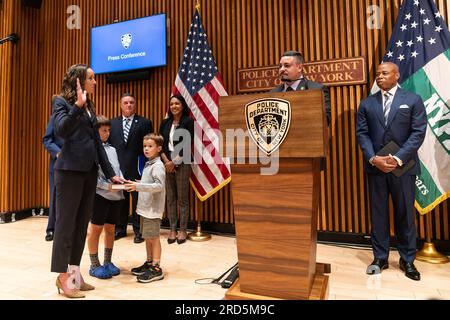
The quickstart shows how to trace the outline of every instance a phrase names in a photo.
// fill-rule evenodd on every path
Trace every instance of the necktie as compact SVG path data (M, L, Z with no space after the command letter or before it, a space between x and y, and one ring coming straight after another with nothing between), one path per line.
M127 142L128 136L130 128L130 121L131 121L128 117L126 120L125 118L124 132L124 141L126 145Z
M384 95L385 100L384 102L383 111L385 122L386 126L387 125L389 114L392 102L391 98L391 94L388 92L387 91Z
M293 88L290 86L289 86L286 88L286 92L293 91Z

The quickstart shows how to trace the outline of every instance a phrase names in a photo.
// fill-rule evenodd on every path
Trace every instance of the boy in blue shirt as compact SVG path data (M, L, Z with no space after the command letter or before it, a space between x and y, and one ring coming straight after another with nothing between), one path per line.
M107 279L120 274L120 269L114 265L111 261L114 243L115 231L115 225L118 219L124 197L122 190L113 189L112 185L105 176L101 168L99 167L97 186L94 204L93 214L88 232L88 245L91 263L89 274L94 277L101 279ZM111 123L106 117L98 115L97 118L97 126L102 143L115 174L123 179L123 177L115 148L107 143L109 136L111 127ZM104 262L102 266L99 261L98 250L99 240L102 230L105 230L104 243Z

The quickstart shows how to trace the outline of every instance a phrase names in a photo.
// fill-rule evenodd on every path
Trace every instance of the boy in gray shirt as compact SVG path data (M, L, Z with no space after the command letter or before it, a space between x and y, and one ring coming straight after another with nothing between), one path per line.
M160 158L163 144L163 137L159 135L151 134L145 136L143 142L144 154L149 160L146 164L143 171L142 177L140 182L130 182L125 185L125 189L129 192L138 191L139 195L136 212L141 216L141 231L146 244L147 261L139 267L131 269L132 273L137 276L137 281L145 283L160 280L164 278L160 265L161 255L160 230L160 226L164 211L165 201L165 177L166 179L165 167Z

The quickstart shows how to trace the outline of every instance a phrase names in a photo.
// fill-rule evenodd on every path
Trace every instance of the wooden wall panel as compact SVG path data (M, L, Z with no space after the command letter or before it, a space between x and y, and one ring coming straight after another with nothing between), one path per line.
M111 117L119 115L119 100L122 92L133 92L137 97L139 113L151 119L157 129L165 114L171 89L178 69L190 23L194 12L195 0L45 0L40 10L21 7L20 1L4 0L0 12L0 36L14 31L19 33L22 39L17 47L10 44L0 46L0 123L0 140L5 143L0 144L0 212L48 206L48 186L47 177L48 155L42 147L41 138L51 111L50 102L52 95L58 93L64 72L72 63L89 62L89 27L166 12L169 19L169 31L168 66L151 70L150 80L118 84L107 84L105 75L97 75L98 88L94 98L98 113ZM330 156L327 160L327 168L322 176L322 193L318 226L321 231L356 234L368 234L370 229L370 220L366 179L362 171L362 156L355 137L356 112L360 100L367 96L374 80L375 68L381 60L402 0L201 0L201 16L212 49L229 94L237 94L237 69L277 64L282 51L293 49L303 52L307 61L314 61L359 56L366 56L369 84L334 87L330 89L332 112ZM196 200L191 191L191 220L198 214L207 222L234 223L230 187L228 186L203 203ZM433 235L435 239L449 240L449 206L445 203L433 211ZM81 30L70 30L66 27L67 9L71 5L79 6L81 13ZM381 29L367 28L369 6L379 7ZM447 22L450 14L450 0L435 0ZM425 223L423 217L418 217L419 236L424 237Z
M9 141L10 133L10 121L11 91L11 67L12 53L14 49L13 43L10 42L0 45L0 141ZM13 7L11 2L4 2L0 4L0 39L8 35L12 32L12 13ZM2 179L9 180L9 148L7 143L0 143L0 175ZM9 184L5 183L0 183L0 212L5 211L10 208Z

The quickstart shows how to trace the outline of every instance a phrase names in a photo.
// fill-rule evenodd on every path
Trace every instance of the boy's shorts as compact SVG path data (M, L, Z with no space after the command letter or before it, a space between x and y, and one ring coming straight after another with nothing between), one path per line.
M142 237L146 239L149 238L159 238L160 234L160 231L161 219L151 219L141 216L141 229Z
M106 199L96 193L94 202L93 215L91 219L92 224L101 226L105 224L110 224L115 225L118 221L123 201L119 200L120 201L114 201Z

